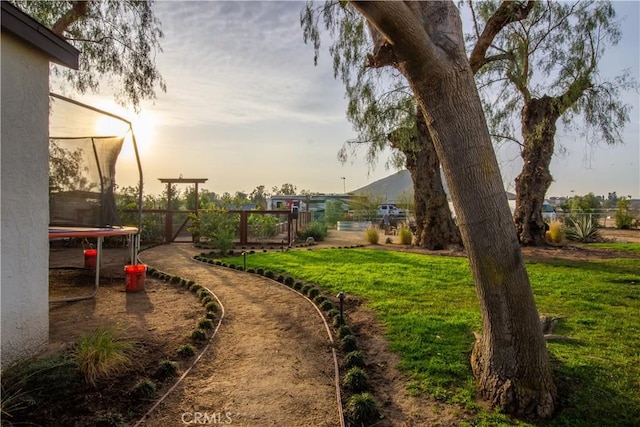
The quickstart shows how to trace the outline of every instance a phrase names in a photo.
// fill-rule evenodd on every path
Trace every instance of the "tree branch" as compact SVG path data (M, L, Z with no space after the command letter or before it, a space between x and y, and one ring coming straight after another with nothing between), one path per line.
M496 36L503 28L511 23L525 19L535 4L533 0L528 0L526 5L516 1L511 1L505 0L500 5L493 15L489 19L472 52L469 59L472 71L475 74L483 66L490 61L486 56L488 50ZM493 60L498 60L497 56L493 56Z
M505 53L489 56L484 58L484 62L483 65L485 65L489 63L498 61L503 60L514 60L514 56L512 52L505 52Z
M520 147L524 147L524 144L514 137L508 135L496 134L491 133L490 136L493 138L498 138L507 140L512 142L520 146Z
M59 36L63 37L63 34L71 25L87 15L88 7L88 1L74 1L71 8L58 19L52 27L52 31Z
M435 46L426 30L421 16L416 13L431 4L436 5L441 2L421 2L417 3L411 2L384 2L351 0L353 5L383 37L390 47L401 46L406 47L406 52L399 52L395 50L394 54L396 62L402 62L406 59L402 55L409 56L418 52L426 56L421 62L429 64L433 71L440 67L440 62ZM395 39L391 39L390 35L394 35Z

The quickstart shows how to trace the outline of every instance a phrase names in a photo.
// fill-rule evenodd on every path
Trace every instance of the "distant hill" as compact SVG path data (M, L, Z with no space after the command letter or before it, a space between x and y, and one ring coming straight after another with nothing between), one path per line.
M405 169L393 174L385 178L383 178L356 190L352 192L357 195L361 195L370 194L383 196L387 202L394 203L398 202L401 194L405 193L413 197L413 183L409 171ZM445 189L445 191L448 195L448 189L443 177L443 182Z
M383 196L388 203L398 203L401 194L407 193L413 196L413 185L409 171L405 169L393 174L385 178L383 178L356 190L352 192L357 195L361 195L370 194ZM442 178L444 189L446 194L449 195L449 190L443 176ZM515 194L506 192L508 200L515 200Z

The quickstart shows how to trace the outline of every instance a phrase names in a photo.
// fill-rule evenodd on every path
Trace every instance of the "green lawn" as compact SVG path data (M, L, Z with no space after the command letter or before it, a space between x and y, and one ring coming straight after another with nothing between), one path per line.
M438 399L462 405L478 413L476 425L498 425L506 423L506 418L484 412L474 404L474 384L468 360L473 340L472 332L481 330L479 307L467 261L463 258L361 249L327 249L252 254L247 259L248 267L260 267L287 274L316 285L331 295L342 292L362 298L376 313L386 328L390 345L402 358L401 366L413 379L410 389L415 393L427 393ZM575 338L576 342L550 342L549 346L560 396L560 410L546 426L637 426L640 419L640 260L619 258L586 262L568 261L530 262L527 266L539 312L563 318L554 332ZM228 262L242 263L237 257Z

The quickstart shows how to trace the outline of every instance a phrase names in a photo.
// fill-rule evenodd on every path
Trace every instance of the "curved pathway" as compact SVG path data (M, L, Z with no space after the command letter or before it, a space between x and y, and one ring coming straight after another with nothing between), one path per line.
M204 424L227 424L242 426L340 426L334 376L334 364L329 340L322 320L310 302L289 289L265 278L198 262L190 258L199 252L189 245L174 244L159 246L140 253L141 262L164 272L192 280L214 292L225 306L225 316L211 348L172 394L165 399L145 422L145 426L174 426Z

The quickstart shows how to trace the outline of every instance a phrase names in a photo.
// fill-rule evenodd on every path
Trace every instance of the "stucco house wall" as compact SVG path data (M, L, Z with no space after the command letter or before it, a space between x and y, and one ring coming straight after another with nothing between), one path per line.
M1 59L2 63L1 164L1 283L0 288L1 308L1 344L2 366L20 357L33 355L46 346L48 337L48 121L49 61L42 53L3 33Z
M16 360L34 355L47 346L49 329L48 276L48 224L49 220L48 189L48 168L49 64L51 59L60 62L55 49L73 53L77 59L78 52L70 45L13 7L2 1L1 70L0 208L1 231L0 236L0 314L1 318L0 363L3 369Z

